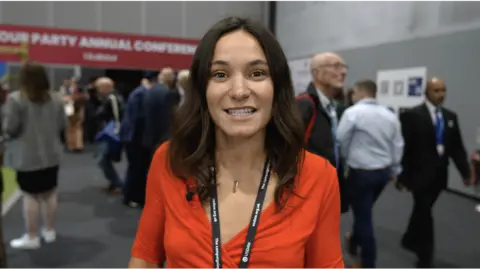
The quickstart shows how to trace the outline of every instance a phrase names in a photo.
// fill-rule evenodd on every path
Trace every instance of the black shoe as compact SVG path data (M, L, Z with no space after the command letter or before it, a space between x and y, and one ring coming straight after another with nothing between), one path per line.
M401 243L402 248L403 248L413 253L417 254L417 250L415 246L411 241L407 241L407 238L405 237L403 237Z
M423 259L419 259L416 264L416 268L434 268L433 266L432 259L430 258L421 258Z

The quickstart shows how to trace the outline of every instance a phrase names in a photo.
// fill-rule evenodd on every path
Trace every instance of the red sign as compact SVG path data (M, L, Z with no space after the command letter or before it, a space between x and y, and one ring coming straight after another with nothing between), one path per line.
M63 29L0 24L0 45L18 46L27 41L29 45L29 60L43 63L87 66L91 67L145 69L156 70L167 66L177 69L189 68L198 40L194 40L154 36L132 35L127 34ZM17 55L0 53L0 61L16 62L20 60Z

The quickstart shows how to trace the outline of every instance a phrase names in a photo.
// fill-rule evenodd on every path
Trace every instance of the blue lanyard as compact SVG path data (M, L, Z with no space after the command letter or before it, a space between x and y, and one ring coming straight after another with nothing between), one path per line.
M444 126L444 121L439 109L437 109L435 113L436 123L435 127L436 135L437 145L443 145Z

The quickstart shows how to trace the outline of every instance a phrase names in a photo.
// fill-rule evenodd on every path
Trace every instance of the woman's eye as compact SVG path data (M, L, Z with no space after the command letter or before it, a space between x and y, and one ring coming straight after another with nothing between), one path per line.
M266 72L265 72L261 70L256 70L252 72L251 71L251 76L254 77L261 77L266 75Z
M213 72L212 75L213 79L214 78L222 79L227 77L227 74L224 72Z

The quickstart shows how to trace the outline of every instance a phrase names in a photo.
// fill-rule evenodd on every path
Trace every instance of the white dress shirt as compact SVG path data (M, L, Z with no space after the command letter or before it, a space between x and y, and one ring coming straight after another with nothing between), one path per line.
M401 173L402 169L400 164L403 154L404 142L401 130L401 125L396 115L386 107L378 104L375 99L369 98L360 101L356 104L345 111L340 120L337 132L337 141L339 142L342 155L346 158L348 166L355 169L372 170L390 168L392 176L396 176Z
M320 102L323 108L330 116L335 118L338 122L338 116L336 112L336 104L327 97L326 96L320 89L316 89ZM328 107L332 105L335 110L332 110Z
M437 107L433 105L430 101L426 100L425 101L426 105L431 117L433 125L435 126L436 124L436 108L441 109L441 107L439 106ZM443 116L441 110L439 110L439 113L442 118L443 118Z

